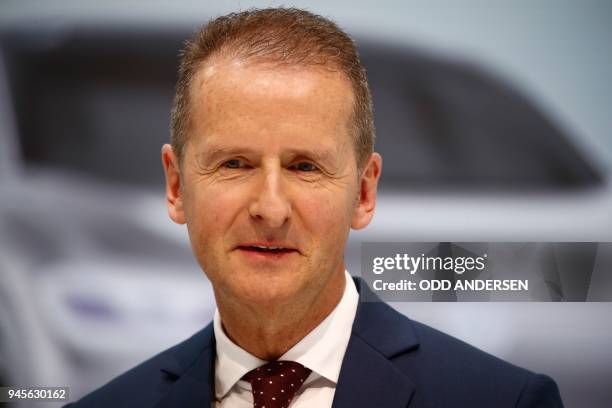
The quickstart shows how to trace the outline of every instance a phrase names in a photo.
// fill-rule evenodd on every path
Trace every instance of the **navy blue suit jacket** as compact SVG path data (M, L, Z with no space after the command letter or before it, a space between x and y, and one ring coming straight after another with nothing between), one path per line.
M360 302L338 381L333 403L333 408L378 407L392 408L459 407L479 408L534 407L563 407L556 384L549 378L512 365L425 325L412 321L381 302ZM71 407L154 407L209 408L214 398L214 376L215 340L212 323L192 337L136 367L75 403ZM370 289L361 280L355 279L360 294Z

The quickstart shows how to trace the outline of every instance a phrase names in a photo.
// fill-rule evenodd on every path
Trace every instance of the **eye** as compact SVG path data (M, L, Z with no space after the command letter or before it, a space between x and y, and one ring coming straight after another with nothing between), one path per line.
M222 165L222 167L232 169L237 169L245 167L245 166L244 162L239 159L232 159L225 161Z
M300 162L296 164L291 167L295 169L302 172L312 172L318 170L316 166L311 163L307 162Z

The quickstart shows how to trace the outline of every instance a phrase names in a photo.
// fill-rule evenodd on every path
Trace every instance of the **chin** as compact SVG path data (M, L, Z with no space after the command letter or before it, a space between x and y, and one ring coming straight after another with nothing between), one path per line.
M292 279L268 279L262 278L255 281L249 281L241 282L233 287L232 291L236 299L246 304L253 305L259 305L263 307L268 305L289 303L297 298L303 289L303 282Z

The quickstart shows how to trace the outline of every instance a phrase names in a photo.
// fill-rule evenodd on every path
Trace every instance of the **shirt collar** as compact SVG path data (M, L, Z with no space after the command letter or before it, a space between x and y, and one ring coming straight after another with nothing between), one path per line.
M346 284L341 300L327 317L307 335L283 355L280 360L296 361L310 369L315 373L333 382L337 383L344 355L349 341L358 303L359 296L351 276L345 270ZM215 377L215 390L217 399L223 398L238 381L249 371L267 363L244 350L230 340L222 329L221 318L217 308L213 319L216 342Z

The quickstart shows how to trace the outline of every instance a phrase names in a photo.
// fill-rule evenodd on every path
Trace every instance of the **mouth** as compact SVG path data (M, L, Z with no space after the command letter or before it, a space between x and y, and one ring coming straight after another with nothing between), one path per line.
M239 245L236 249L243 253L243 254L252 256L258 259L279 259L294 253L298 253L297 249L290 247L282 245L273 245L253 244L248 245Z
M280 246L276 246L254 245L242 245L237 248L242 250L258 252L263 253L284 253L295 252L296 250L292 248Z

